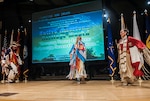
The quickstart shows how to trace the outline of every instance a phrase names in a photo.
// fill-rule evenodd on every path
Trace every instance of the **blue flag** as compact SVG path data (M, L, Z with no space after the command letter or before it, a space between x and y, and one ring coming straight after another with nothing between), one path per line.
M114 75L116 68L116 63L114 51L114 47L113 43L112 32L110 22L108 22L107 29L107 34L108 38L107 45L108 57L109 69L108 67L109 71L109 75L112 77Z

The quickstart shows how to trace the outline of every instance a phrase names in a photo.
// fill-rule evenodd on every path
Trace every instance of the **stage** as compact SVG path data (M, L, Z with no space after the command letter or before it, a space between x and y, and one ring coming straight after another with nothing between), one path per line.
M126 86L123 86L120 81L114 81L114 83L110 82L112 81L104 80L90 80L85 82L87 83L83 84L77 84L77 82L76 81L64 80L50 80L48 81L33 81L14 83L8 83L0 84L0 101L150 101L150 81L143 81L141 85L141 87L137 81L135 84Z

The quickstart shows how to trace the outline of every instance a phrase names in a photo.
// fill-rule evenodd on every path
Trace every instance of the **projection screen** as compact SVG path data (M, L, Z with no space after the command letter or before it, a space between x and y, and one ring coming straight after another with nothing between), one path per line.
M102 7L102 2L101 0L97 0L97 1L90 2L73 5L61 8L60 8L49 10L38 12L32 14L32 63L45 63L68 62L69 60L69 52L72 46L75 42L77 36L81 36L83 41L85 44L87 52L87 61L104 60L105 60L104 38L103 25L103 19L102 14L103 16Z

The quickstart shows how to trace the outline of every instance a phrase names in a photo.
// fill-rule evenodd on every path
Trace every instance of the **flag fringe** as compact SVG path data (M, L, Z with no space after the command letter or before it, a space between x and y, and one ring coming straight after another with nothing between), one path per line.
M150 66L150 52L148 48L147 47L143 49L143 56L146 63Z
M143 64L142 72L143 70L144 74L142 77L144 80L149 80L150 78L150 72Z

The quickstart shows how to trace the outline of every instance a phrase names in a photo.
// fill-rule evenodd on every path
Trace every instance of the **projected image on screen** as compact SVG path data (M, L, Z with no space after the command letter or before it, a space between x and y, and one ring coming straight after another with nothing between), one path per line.
M77 36L81 36L83 41L85 44L87 52L87 61L100 60L105 60L104 43L103 23L102 18L102 10L93 10L95 11L91 11L80 13L72 14L72 12L71 11L63 12L51 15L50 14L42 16L41 16L35 20L33 20L32 25L33 30L32 31L32 63L43 63L62 62L68 62L70 58L69 56L69 52L73 44L75 44L76 38Z

